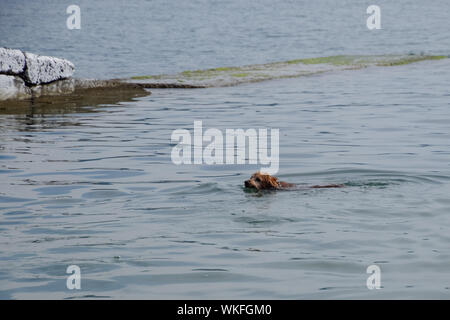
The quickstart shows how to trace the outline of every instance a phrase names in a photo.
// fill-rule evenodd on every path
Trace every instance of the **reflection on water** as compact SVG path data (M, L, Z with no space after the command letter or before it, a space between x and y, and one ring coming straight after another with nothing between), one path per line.
M154 90L151 95L120 93L114 96L96 97L80 94L74 101L44 102L17 111L3 110L0 116L0 298L9 298L250 298L447 298L450 286L448 236L450 200L448 101L449 61L443 60L390 68L377 68L231 87L188 90ZM344 183L346 188L298 190L286 192L244 192L243 183L258 167L254 165L173 165L170 159L172 130L179 128L192 129L193 120L202 120L204 128L253 128L268 127L280 129L280 180L301 184ZM65 289L67 265L79 265L82 271L82 290L75 292ZM366 267L376 263L382 270L382 290L367 290Z
M132 101L135 98L145 96L151 94L142 88L138 87L117 87L110 88L106 87L94 88L81 88L77 89L73 92L62 95L49 95L36 98L16 101L0 101L0 114L7 115L27 115L31 117L35 116L39 116L74 113L95 112L99 112L98 106L112 105L124 102Z
M61 95L49 95L36 98L16 101L0 101L0 115L9 115L3 119L10 119L4 123L0 123L0 130L9 130L14 127L19 131L30 131L46 129L52 129L60 127L79 125L74 117L67 117L67 115L78 113L91 113L102 112L103 108L131 101L138 97L142 97L152 94L139 86L125 86L123 87L78 88L72 92ZM56 116L63 116L63 121Z

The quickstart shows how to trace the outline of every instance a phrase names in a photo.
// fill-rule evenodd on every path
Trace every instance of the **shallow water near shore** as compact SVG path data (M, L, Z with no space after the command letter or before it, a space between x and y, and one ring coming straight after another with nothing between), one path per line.
M302 77L218 88L151 90L151 95L133 92L93 96L83 94L74 101L48 99L37 104L24 103L20 108L0 109L0 299L102 298L175 299L349 299L450 298L450 198L450 135L449 106L450 58L390 67L373 67L357 70L340 70ZM335 1L161 1L78 1L82 10L82 30L70 31L65 28L67 3L55 0L0 2L0 45L69 59L76 64L76 77L109 79L258 64L337 55L449 55L448 2L434 0L433 5L412 1L377 1L382 10L382 30L371 32L365 26L367 3L344 1L341 6ZM280 168L277 176L284 181L306 185L344 183L346 188L301 190L256 193L243 189L243 182L260 167L255 165L174 165L171 160L171 135L174 129L192 129L195 120L202 120L204 128L280 129ZM374 263L381 268L381 290L368 290L366 268ZM81 269L81 290L67 290L67 266L78 265Z
M1 217L0 234L2 246L0 264L1 298L369 298L447 298L450 292L448 235L450 203L448 196L450 189L448 101L449 63L446 59L388 68L372 68L223 88L154 90L152 95L113 105L106 105L60 114L18 114L0 115L1 145ZM194 120L202 119L204 128L280 128L280 179L296 183L346 183L346 188L263 193L245 192L243 182L258 167L246 165L210 166L206 165L176 166L170 161L170 136L175 127L192 129ZM80 266L82 273L82 291L66 290L66 267L72 264ZM382 270L382 290L367 290L366 267L377 264Z

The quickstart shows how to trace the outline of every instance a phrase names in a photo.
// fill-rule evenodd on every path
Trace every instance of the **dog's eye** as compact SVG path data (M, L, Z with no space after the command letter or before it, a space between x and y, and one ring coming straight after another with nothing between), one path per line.
M256 178L255 181L260 182L261 181L260 178Z

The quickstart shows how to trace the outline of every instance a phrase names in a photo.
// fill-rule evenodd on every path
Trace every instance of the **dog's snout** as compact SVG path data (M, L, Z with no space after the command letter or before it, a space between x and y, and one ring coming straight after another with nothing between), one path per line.
M245 187L249 188L250 187L250 183L249 180L246 180L244 183Z

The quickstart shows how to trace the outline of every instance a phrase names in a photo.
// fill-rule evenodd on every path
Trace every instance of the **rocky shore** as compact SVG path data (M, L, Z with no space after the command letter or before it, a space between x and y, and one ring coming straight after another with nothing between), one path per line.
M38 55L14 49L0 48L0 109L10 108L14 105L36 104L37 100L45 97L44 101L69 101L71 96L73 101L87 101L92 98L96 99L100 97L117 96L117 92L130 98L151 94L145 89L152 88L200 88L230 86L246 83L311 75L332 71L361 69L368 67L383 67L403 65L428 60L438 60L448 58L447 56L419 55L410 54L406 55L342 56L336 56L302 59L238 67L226 67L202 70L185 71L177 74L138 76L125 79L100 80L78 79L72 78L75 69L74 64L67 60L59 58Z
M58 58L38 55L14 49L0 48L0 100L5 100L12 99L17 100L30 98L34 96L38 96L47 91L47 85L61 80L68 79L73 75L75 67L70 61ZM61 86L56 86L55 89L61 90Z
M152 85L134 83L129 83L119 79L108 80L78 79L72 78L75 68L73 63L64 59L46 56L42 56L14 49L0 48L0 114L12 114L47 113L74 112L86 106L95 106L107 104L114 104L151 94L146 88Z

